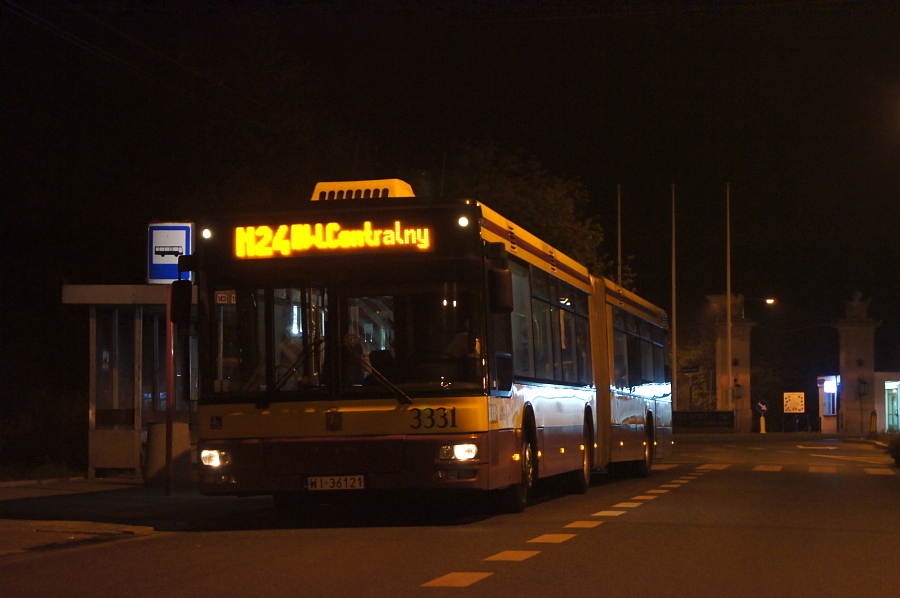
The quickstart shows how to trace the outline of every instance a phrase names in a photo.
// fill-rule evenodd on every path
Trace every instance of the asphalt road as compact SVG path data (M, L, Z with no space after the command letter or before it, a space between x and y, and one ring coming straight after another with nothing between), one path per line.
M812 435L773 434L750 436L677 437L677 454L657 466L649 478L616 480L600 474L586 496L566 496L545 488L524 514L498 516L465 501L435 502L423 497L395 496L372 502L318 505L290 517L278 512L268 500L258 498L209 501L187 494L161 499L125 490L0 500L0 513L8 524L15 519L58 519L61 514L106 524L133 525L150 531L0 556L0 596L167 596L303 597L310 596L576 596L883 597L900 595L897 559L900 554L900 472L881 448L866 442L828 440Z

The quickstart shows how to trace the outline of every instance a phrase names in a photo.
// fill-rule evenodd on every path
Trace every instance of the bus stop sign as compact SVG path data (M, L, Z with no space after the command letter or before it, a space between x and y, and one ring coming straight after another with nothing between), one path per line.
M167 284L179 279L178 266L178 256L192 254L193 232L193 223L155 223L148 226L148 269L147 284Z

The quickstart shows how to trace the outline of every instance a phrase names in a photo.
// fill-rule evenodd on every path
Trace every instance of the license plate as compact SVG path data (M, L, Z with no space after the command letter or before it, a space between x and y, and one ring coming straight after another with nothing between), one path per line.
M362 489L365 487L364 480L364 476L360 475L354 476L323 476L309 477L307 489L311 491L324 490L351 490Z

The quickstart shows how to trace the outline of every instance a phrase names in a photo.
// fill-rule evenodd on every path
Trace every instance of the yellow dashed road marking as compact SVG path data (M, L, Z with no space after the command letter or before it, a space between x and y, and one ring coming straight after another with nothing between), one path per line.
M865 473L869 474L878 475L895 475L895 472L893 470L886 468L864 468Z
M540 553L540 551L509 550L507 551L503 551L485 559L485 561L523 561Z
M776 465L758 465L752 468L753 471L762 471L777 472L782 470L784 466Z
M454 572L435 579L424 584L420 587L467 587L493 574L493 572Z
M536 538L527 541L530 543L561 543L570 539L576 536L576 534L545 534Z
M671 483L661 485L659 489L647 490L645 494L633 497L630 502L623 502L613 505L613 508L635 508L646 503L638 501L647 501L655 499L661 494L669 492L668 488L677 488L707 472L706 470L720 470L728 467L732 464L707 464L697 468L696 472L675 480ZM424 583L419 587L467 587L492 575L494 572L453 572ZM486 561L522 562L537 555L542 551L518 550L504 550L482 560ZM562 543L577 536L577 534L563 534L544 534L528 541L528 543ZM590 529L601 525L604 521L579 521L568 522L564 527ZM592 517L617 517L628 512L623 510L603 510L592 514ZM677 467L678 463L677 464L655 465L653 469L665 470ZM873 470L868 473L894 473L888 469ZM757 470L778 470L776 469L761 469L769 466L758 466Z
M890 460L886 457L882 458L874 457L854 457L850 456L828 455L811 454L810 456L816 457L833 459L878 465L882 465Z

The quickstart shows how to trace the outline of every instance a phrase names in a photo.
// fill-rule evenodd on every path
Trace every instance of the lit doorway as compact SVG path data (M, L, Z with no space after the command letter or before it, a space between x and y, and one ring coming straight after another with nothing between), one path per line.
M900 381L885 381L885 420L887 432L896 433L900 430L900 407L898 399L898 391L900 391Z

